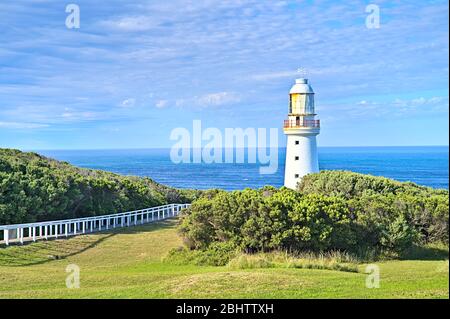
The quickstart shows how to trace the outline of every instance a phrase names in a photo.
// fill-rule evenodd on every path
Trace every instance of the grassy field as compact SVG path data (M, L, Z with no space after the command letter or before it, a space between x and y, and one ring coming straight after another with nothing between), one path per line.
M449 260L413 260L380 262L380 289L369 289L365 287L366 275L364 271L366 265L360 265L360 273L323 270L278 268L239 270L232 270L226 267L203 267L182 265L178 266L162 262L163 258L171 248L181 246L181 239L176 235L175 220L149 225L136 227L128 229L76 237L66 240L43 241L19 247L0 248L0 298L449 298ZM66 266L73 263L80 267L80 289L66 289Z

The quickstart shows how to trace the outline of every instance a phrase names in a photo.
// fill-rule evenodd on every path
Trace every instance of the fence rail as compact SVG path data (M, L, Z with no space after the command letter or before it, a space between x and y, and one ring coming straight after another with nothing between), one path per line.
M4 225L0 226L0 233L3 232L3 240L0 240L0 244L9 245L13 243L18 243L22 244L26 241L36 241L41 239L58 238L72 236L118 228L144 224L176 216L181 212L181 210L190 206L190 204L169 204L167 205L120 213L114 214L72 219L20 224Z

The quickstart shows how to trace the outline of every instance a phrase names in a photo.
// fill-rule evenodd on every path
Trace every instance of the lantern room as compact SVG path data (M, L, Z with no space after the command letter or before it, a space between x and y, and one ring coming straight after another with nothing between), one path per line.
M312 88L308 83L307 79L300 78L296 80L296 83L292 87L290 92L289 115L315 115L314 106L314 92Z

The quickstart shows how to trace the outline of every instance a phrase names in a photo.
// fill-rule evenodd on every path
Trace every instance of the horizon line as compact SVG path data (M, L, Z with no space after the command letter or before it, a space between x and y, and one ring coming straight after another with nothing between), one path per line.
M14 149L22 151L32 152L41 151L108 151L123 150L154 150L171 149L171 147L146 147L124 148L59 148L37 149L18 148L0 147L0 149ZM353 146L318 146L319 150L321 148L397 148L420 147L445 147L449 148L450 145L375 145L367 146L355 145ZM286 146L281 146L277 147L221 147L221 149L275 149L286 148ZM187 150L200 149L198 148L194 148L184 148Z

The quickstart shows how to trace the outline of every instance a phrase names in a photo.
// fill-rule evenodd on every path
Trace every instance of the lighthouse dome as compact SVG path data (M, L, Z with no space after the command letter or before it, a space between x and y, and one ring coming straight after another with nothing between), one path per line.
M290 91L290 94L314 94L314 92L312 88L308 83L308 80L303 78L299 78L301 79L296 79L296 82L292 87Z

